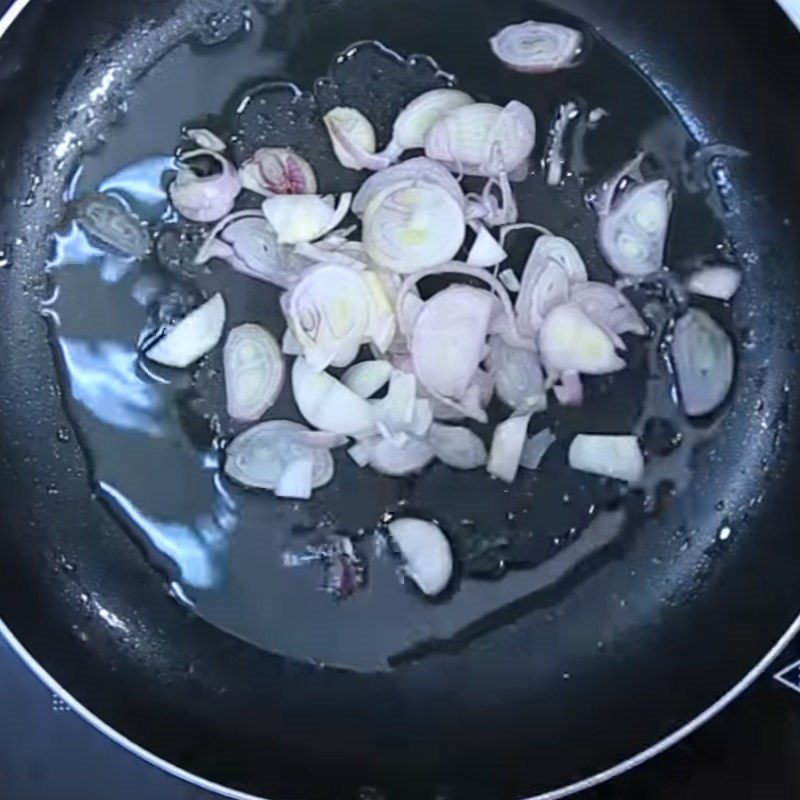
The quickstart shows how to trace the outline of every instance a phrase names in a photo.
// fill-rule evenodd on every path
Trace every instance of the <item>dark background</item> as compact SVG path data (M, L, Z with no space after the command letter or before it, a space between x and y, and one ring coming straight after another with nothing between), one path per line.
M4 800L211 800L216 796L190 786L144 763L98 733L75 713L65 709L28 670L4 641L0 640L0 797ZM580 796L586 800L703 800L719 795L729 800L793 800L800 797L800 696L772 678L779 669L800 659L800 642L795 642L778 662L752 689L703 729L661 757L606 786Z

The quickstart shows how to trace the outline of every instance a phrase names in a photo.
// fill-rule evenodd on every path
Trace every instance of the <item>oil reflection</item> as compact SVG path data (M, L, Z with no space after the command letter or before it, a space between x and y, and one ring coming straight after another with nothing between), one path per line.
M237 523L236 504L224 489L221 482L214 479L215 493L211 513L199 515L193 523L186 523L158 520L148 516L129 498L109 482L99 481L99 488L121 513L142 531L156 550L172 561L179 571L180 579L185 585L198 589L207 589L220 586L224 582L226 571L226 555L229 538Z
M152 437L161 437L167 434L167 412L163 398L156 388L140 379L137 372L137 352L124 343L108 340L92 341L63 337L57 341L70 382L72 396L99 420L119 429L144 433Z

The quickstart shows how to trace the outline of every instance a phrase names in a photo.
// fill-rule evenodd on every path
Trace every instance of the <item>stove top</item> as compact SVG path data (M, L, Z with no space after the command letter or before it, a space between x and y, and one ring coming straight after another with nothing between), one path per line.
M40 684L5 643L0 639L0 796L5 800L213 800L218 796L192 787L143 762L102 736ZM800 641L794 643L778 664L738 701L703 729L661 757L605 786L580 796L588 800L706 800L716 794L730 800L792 800L800 796L800 694L773 676L800 660ZM784 681L800 685L800 667L786 670Z

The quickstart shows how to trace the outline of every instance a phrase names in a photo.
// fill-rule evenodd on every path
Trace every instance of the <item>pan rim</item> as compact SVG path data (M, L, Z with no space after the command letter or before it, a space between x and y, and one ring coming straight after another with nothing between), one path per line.
M784 633L766 654L747 674L716 701L695 717L649 747L607 769L563 787L528 797L524 800L560 800L606 783L642 765L668 750L705 725L737 699L763 675L793 640L800 634L800 613ZM143 761L178 779L202 789L233 800L271 800L265 796L252 794L219 784L179 767L134 742L101 719L72 695L37 660L0 617L0 635L26 666L41 683L66 703L92 727L107 738ZM4 37L32 0L14 0L0 18L0 40ZM800 24L800 2L796 0L777 0L778 4L795 24Z
M606 783L642 765L671 748L709 722L739 697L760 678L800 632L800 614L761 660L737 683L716 701L697 716L651 746L605 770L566 786L528 797L523 800L560 800ZM51 691L67 704L97 731L132 754L172 776L203 789L233 800L272 800L264 795L255 795L218 784L175 765L137 744L106 723L74 697L41 665L12 632L0 617L0 635L34 675ZM26 5L30 0L18 0Z

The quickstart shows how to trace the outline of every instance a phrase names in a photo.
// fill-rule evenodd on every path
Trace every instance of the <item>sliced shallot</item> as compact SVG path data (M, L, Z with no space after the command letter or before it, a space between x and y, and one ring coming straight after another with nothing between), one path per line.
M177 176L168 189L172 204L181 215L193 221L206 223L216 221L229 214L241 189L236 169L228 160L215 150L207 149L199 149L184 154L179 158ZM214 162L215 169L207 175L205 169L205 159Z
M449 193L437 185L425 182L413 183L409 182L387 188L371 201L364 215L363 240L369 257L381 268L404 274L412 273L446 263L453 258L463 243L465 232L465 222L462 210Z
M691 309L676 322L672 344L671 353L681 399L686 414L691 417L703 416L712 412L726 399L732 387L735 367L734 350L730 337L710 315L699 309Z
M434 184L445 190L463 210L465 203L465 198L459 182L443 165L431 159L421 156L400 163L372 175L364 182L356 194L352 206L352 212L361 217L373 199L390 187L409 181L416 183L422 181Z
M290 462L286 467L280 477L274 490L275 495L280 498L308 500L311 496L313 489L315 461L311 455L305 455Z
M521 461L522 454L527 438L527 430L531 417L530 413L515 413L508 420L498 425L494 433L487 466L489 474L507 483L514 483Z
M295 360L292 372L292 383L294 398L300 412L309 423L320 430L348 436L360 436L372 434L374 427L374 420L372 408L368 402L350 390L328 373L313 370L302 356Z
M280 300L285 316L310 365L318 371L332 365L340 367L349 366L355 359L370 326L372 296L360 273L336 264L312 267L305 272L302 279Z
M487 452L483 441L473 432L467 428L443 425L438 423L433 423L428 434L428 441L438 459L450 467L461 470L472 470L484 466L487 462Z
M577 248L568 240L564 238L547 234L537 238L531 257L535 262L542 261L552 261L558 264L564 271L568 278L571 285L579 284L588 280L588 273L584 262Z
M218 293L202 305L191 312L153 345L146 350L147 358L157 363L174 368L183 368L187 367L211 351L218 343L222 335L226 317L226 308L222 295Z
M574 439L569 451L569 464L571 468L581 471L632 483L638 482L644 475L644 457L636 436L594 435L580 434Z
M557 186L562 182L565 161L564 148L564 142L570 122L579 116L578 106L573 100L559 106L555 119L552 125L545 157L546 177L547 184L551 186Z
M732 267L722 265L702 268L692 273L687 280L687 288L691 293L729 302L739 289L742 281L742 275L738 270Z
M588 281L574 286L571 291L570 300L581 308L592 320L611 333L617 335L628 333L644 336L648 334L649 329L637 310L621 291L607 284Z
M473 98L464 92L453 88L441 88L428 91L411 101L403 110L395 121L392 140L383 154L395 161L406 150L424 147L426 135L433 125L448 113L458 108L473 104Z
M453 553L447 538L438 526L428 521L411 518L396 519L388 525L389 534L404 560L404 571L414 582L423 593L429 596L440 595L447 587L453 574Z
M331 447L341 446L347 441L343 438L318 440L310 436L311 432L301 424L284 420L272 420L252 427L238 436L227 447L224 469L227 475L242 485L254 488L274 490L281 486L285 493L303 488L308 468L307 464L297 465L298 461L311 462L310 489L321 488L333 478L334 466L330 451Z
M473 379L484 354L484 348L495 299L490 292L467 286L452 285L427 301L419 314L412 333L411 350L415 373L428 392L438 400L456 402L463 398Z
M529 73L545 73L575 66L581 53L582 41L581 33L571 28L559 24L529 21L505 27L489 41L494 55L507 66L515 71Z
M480 267L490 267L498 265L507 259L508 255L498 242L484 226L480 224L475 241L470 251L466 262L469 266Z
M342 383L360 397L368 400L387 385L393 372L393 368L390 362L383 360L374 360L359 363L351 367L342 377Z
M339 197L338 204L332 195L325 196L309 195L277 195L266 199L262 206L263 213L276 233L280 244L295 244L317 240L337 227L348 213L353 194L345 193Z
M269 332L256 324L244 324L233 329L228 336L223 353L228 414L234 419L241 421L257 421L273 406L283 387L285 376L285 368L282 354L278 344Z
M520 460L520 466L528 470L537 470L551 446L555 443L556 437L548 427L526 440Z
M390 165L391 161L388 157L376 154L376 138L374 128L368 119L356 108L338 107L325 114L324 121L331 138L332 146L339 162L348 169L360 170L364 169L381 170Z
M396 307L402 310L409 295L416 290L417 283L424 278L435 275L461 275L479 280L490 286L499 303L495 304L492 316L492 332L501 334L507 343L520 347L535 349L537 345L535 338L525 336L520 332L512 303L506 290L501 281L485 270L468 266L460 262L452 262L446 265L418 272L406 278L397 296Z
M652 274L662 268L672 202L669 181L662 179L629 188L618 200L613 202L610 210L606 215L601 214L598 233L600 249L609 264L622 276L641 277Z
M477 103L459 108L446 115L429 130L425 142L426 157L443 162L467 175L497 176L504 172L511 173L523 165L530 156L535 144L536 126L534 115L528 107L517 101L513 101L504 108L489 103Z
M581 309L574 305L562 305L551 311L545 319L540 332L539 342L542 359L547 371L558 375L567 372L574 372L595 375L609 374L624 369L625 363L616 353L613 340L603 328L591 320Z
M511 346L507 344L497 335L490 340L490 353L488 362L497 394L501 401L513 409L530 411L536 413L546 410L547 404L544 376L539 358L535 351Z
M553 386L554 393L558 401L562 406L573 407L580 407L584 401L584 388L579 372L572 370L568 370L561 373L558 383Z
M518 293L521 289L521 283L515 272L511 269L506 269L499 273L498 278L509 292Z
M520 291L515 304L520 330L526 335L533 336L539 331L546 316L555 308L568 302L570 291L569 276L556 261L538 257L535 246L522 275Z
M369 465L376 471L382 474L393 477L400 477L413 474L421 471L433 461L435 457L433 450L426 442L416 439L409 439L401 445L380 438L375 440L371 448Z
M218 223L208 236L195 257L195 264L204 264L212 258L221 258L235 270L249 277L267 282L282 288L288 288L296 282L303 266L300 259L294 257L279 244L272 228L265 218L256 209L233 213Z
M226 151L226 144L218 135L207 129L188 129L186 132L186 137L196 144L200 149L211 150L219 153Z
M238 170L242 187L255 193L268 197L275 195L312 195L317 193L317 180L314 170L306 160L291 150L284 148L263 148L256 151L253 156L245 161Z

